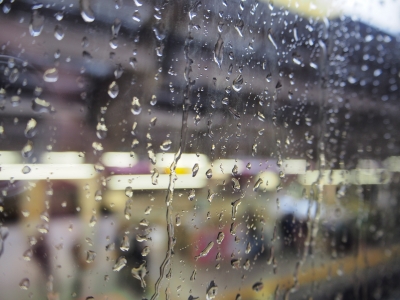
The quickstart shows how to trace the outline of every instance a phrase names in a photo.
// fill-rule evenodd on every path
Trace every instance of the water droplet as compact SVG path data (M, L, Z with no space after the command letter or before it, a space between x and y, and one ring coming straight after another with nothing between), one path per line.
M164 40L166 36L164 25L163 23L156 23L153 27L153 31L157 40L160 41Z
M268 38L271 43L274 47L276 49L278 49L277 45L273 38L272 34L272 30L270 28L268 31Z
M235 220L236 219L236 215L237 213L238 207L241 203L241 201L242 200L238 199L237 200L231 203L232 209L232 220Z
M111 48L112 49L114 50L118 48L118 38L115 36L111 38L109 42L109 44Z
M96 225L97 221L97 219L95 215L92 215L91 220L90 218L89 225L90 227L94 227Z
M255 184L253 188L253 191L257 191L262 183L263 183L263 181L260 177Z
M141 113L142 109L141 105L138 98L137 97L133 97L133 99L131 105L131 110L132 114L137 115L139 115Z
M147 274L148 273L146 267L146 261L143 261L143 262L140 266L136 268L132 268L131 273L134 278L138 279L141 283L141 287L144 288L146 287L146 283L144 279L144 278Z
M160 146L161 150L166 151L170 150L172 143L172 141L170 140L165 140Z
M97 126L96 127L96 134L99 139L103 139L107 136L107 132L108 130L106 126L103 122L98 122Z
M139 225L147 227L149 226L149 221L146 219L142 219L139 223Z
M98 254L94 251L90 250L87 251L86 262L89 263L93 263L97 255Z
M112 99L113 97L113 99L117 97L119 93L119 87L117 83L115 82L117 81L113 81L109 86L108 90L108 94Z
M35 98L32 102L32 110L38 113L45 113L54 112L55 110L51 105L50 103L44 100L39 98Z
M232 185L235 192L239 191L240 189L240 184L238 180L239 179L234 178L230 179L232 180Z
M43 77L44 81L47 82L52 83L57 82L59 76L58 74L58 70L55 68L50 68L45 71Z
M101 191L100 189L96 191L95 194L95 201L100 202L98 201L102 201L102 189Z
M27 261L31 261L31 260L33 256L33 252L31 248L27 250L26 250L23 255L24 260Z
M90 23L88 22L93 22L95 19L94 13L91 8L90 5L90 0L80 0L80 9L81 15L84 21Z
M197 269L193 270L192 275L191 273L190 281L195 281L196 279L197 271L195 270Z
M63 19L64 15L62 11L55 13L54 17L55 17L57 21L61 21Z
M31 141L27 141L27 142L23 148L21 152L23 157L27 157L26 158L31 156L33 152L34 147L33 146L33 142Z
M94 166L94 168L97 173L100 173L104 171L105 169L105 168L102 164L98 163L97 162Z
M144 214L147 215L149 215L151 213L152 209L151 205L150 207L149 205L145 210Z
M205 248L204 250L199 253L199 255L195 256L195 259L198 260L199 258L207 256L210 251L214 245L214 243L212 240Z
M56 39L60 41L61 40L63 39L65 35L64 28L61 26L57 24L55 27L54 31L54 35Z
M223 242L225 235L223 232L219 232L217 238L217 243L220 244Z
M249 270L250 268L250 260L248 259L247 258L243 266L244 270Z
M238 92L242 89L243 81L243 77L240 73L236 78L236 79L233 80L233 84L232 88L237 92Z
M188 194L188 200L192 201L194 200L196 195L195 194L195 190L193 189L191 189Z
M207 290L206 296L206 300L216 299L215 298L218 292L218 288L214 281L211 281L209 286Z
M206 173L206 176L209 180L212 176L212 169L208 169Z
M38 10L34 10L32 13L32 16L31 21L29 27L29 31L31 35L31 36L35 37L40 35L43 29L44 24L44 20L45 20L44 16L40 14Z
M252 145L252 156L255 156L257 152L257 143L256 143Z
M177 214L176 217L175 223L176 221L176 226L180 226L181 224L181 218L179 214Z
M196 162L196 165L195 163L192 169L192 177L195 177L197 174L199 170L199 166Z
M142 251L141 254L144 258L145 257L150 253L150 248L149 246L145 246Z
M221 67L223 60L223 48L224 42L221 36L222 35L220 35L215 45L214 50L214 60L218 65L221 69Z
M302 64L302 59L300 55L295 52L292 55L292 59L295 64L300 65Z
M152 164L155 165L156 163L156 156L153 150L151 149L149 150L148 151L148 156Z
M13 107L16 107L20 105L21 101L21 97L17 95L15 95L11 97L11 102Z
M37 132L36 127L37 123L35 119L31 118L28 122L25 129L24 133L27 138L32 138L36 133Z
M129 238L127 235L124 235L121 242L120 249L123 251L128 251L130 247L130 243Z
M257 283L253 284L252 289L257 292L261 291L263 288L264 287L262 282L255 282Z
M241 37L243 37L243 32L242 32L244 25L244 23L242 19L239 19L237 23L236 23L234 27Z
M133 191L132 187L129 186L125 188L125 195L130 198L133 196Z
M134 2L137 7L141 7L143 5L141 1L142 0L134 0Z
M119 79L122 75L124 71L124 70L121 64L117 64L116 69L115 68L114 73L115 79Z
M144 235L137 234L136 236L136 240L139 242L144 242L153 240L152 239L152 238L147 236L147 235L144 234Z
M258 111L257 116L260 121L264 122L265 121L265 117L262 113Z
M19 70L16 68L14 68L11 72L9 76L9 79L10 83L14 83L18 80L19 76Z
M117 260L113 267L113 271L116 272L118 272L126 266L127 262L126 258L124 256L120 256Z
M107 252L110 251L114 251L115 249L115 243L111 243L107 245L106 245L105 249Z
M152 175L151 177L152 183L153 185L157 185L158 183L159 172L158 171L155 167L152 171Z
M150 102L150 103L153 107L157 102L157 98L156 95L152 95Z
M235 269L239 269L240 267L240 261L238 259L234 258L235 259L231 259L231 266Z
M22 169L22 173L25 174L27 174L31 172L31 168L28 166L24 166Z
M208 195L207 200L211 203L213 200L216 194L217 193L213 193L209 188L208 193Z
M30 280L27 278L25 278L21 280L19 284L20 288L24 290L27 290L30 286Z
M132 142L131 147L132 149L136 147L139 143L140 142L136 139L133 139Z
M112 34L113 36L117 36L119 33L122 23L120 19L116 18L113 23L111 27Z
M140 22L141 21L141 17L140 14L138 10L135 10L132 16L132 19L137 22Z

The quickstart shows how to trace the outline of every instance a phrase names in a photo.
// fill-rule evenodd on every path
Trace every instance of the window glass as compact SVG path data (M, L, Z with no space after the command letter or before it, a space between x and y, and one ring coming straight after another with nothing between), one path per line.
M395 1L187 0L138 0L24 1L0 0L0 299L307 299L397 299L400 294L397 285L400 272L399 192L400 152L399 120L400 36L400 4Z

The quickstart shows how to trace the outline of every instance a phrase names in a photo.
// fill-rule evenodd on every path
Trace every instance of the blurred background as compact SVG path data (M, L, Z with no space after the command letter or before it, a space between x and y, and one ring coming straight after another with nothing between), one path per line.
M400 271L400 189L400 104L400 2L394 1L194 0L190 1L144 0L19 1L0 1L0 299L266 299L399 299L398 283Z

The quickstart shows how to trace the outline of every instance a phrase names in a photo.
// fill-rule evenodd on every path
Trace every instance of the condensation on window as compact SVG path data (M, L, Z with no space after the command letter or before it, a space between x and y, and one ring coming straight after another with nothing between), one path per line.
M399 261L400 138L399 134L400 34L399 3L394 1L188 0L138 0L24 1L0 0L0 299L110 299L244 299L398 299Z

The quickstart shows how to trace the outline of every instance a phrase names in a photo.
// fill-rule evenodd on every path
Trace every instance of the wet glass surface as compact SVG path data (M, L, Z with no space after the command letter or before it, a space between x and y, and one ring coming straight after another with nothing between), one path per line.
M394 1L298 1L208 0L176 1L158 0L5 1L0 1L0 220L0 299L397 299L399 271L399 225L400 135L399 131L400 31L400 5Z

